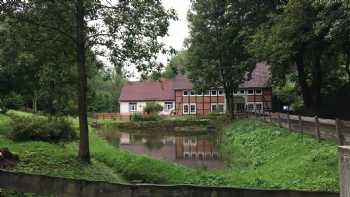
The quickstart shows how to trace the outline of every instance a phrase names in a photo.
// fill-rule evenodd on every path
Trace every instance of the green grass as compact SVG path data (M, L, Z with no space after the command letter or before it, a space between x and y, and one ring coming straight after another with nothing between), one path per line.
M247 186L282 188L330 191L338 191L338 166L337 147L335 142L323 141L320 143L312 137L290 132L287 129L279 128L270 124L252 120L241 120L235 122L231 127L226 129L222 149L228 158L228 164L231 168L230 172L233 176L234 181L240 185Z
M9 149L20 157L20 162L13 171L25 172L30 173L53 176L71 178L76 178L90 180L105 180L113 182L119 182L124 180L111 169L104 164L94 159L90 165L79 162L76 158L78 150L78 143L76 142L56 144L57 143L37 142L33 141L25 142L15 142L7 138L4 134L6 132L0 132L0 147L8 147ZM5 115L0 115L0 131L6 131L10 129L10 118ZM16 115L22 115L22 113L16 112ZM31 114L23 113L27 116Z
M47 175L93 180L124 181L141 180L148 183L175 184L191 184L244 187L277 188L329 191L338 191L337 147L334 142L319 142L311 137L289 132L285 129L279 128L272 125L255 120L238 120L224 130L223 143L221 149L226 158L227 168L219 171L209 171L201 169L194 169L178 165L173 163L135 154L116 148L97 135L95 130L91 129L90 136L92 160L92 165L83 164L75 160L77 152L77 143L53 144L38 142L17 143L10 140L0 134L0 144L9 148L20 156L21 162L14 170ZM0 128L5 127L8 117L0 116Z
M338 172L337 147L335 143L324 141L320 143L316 140L309 136L301 136L300 134L292 133L285 129L279 128L269 124L254 120L238 120L224 131L223 143L221 147L223 153L227 158L226 162L227 168L223 170L217 171L196 170L181 166L168 162L158 160L143 156L138 156L125 151L116 149L102 140L94 134L91 137L94 142L92 145L93 157L114 169L129 180L142 180L149 183L181 184L185 183L207 185L232 186L262 188L279 188L309 190L330 191L338 191Z

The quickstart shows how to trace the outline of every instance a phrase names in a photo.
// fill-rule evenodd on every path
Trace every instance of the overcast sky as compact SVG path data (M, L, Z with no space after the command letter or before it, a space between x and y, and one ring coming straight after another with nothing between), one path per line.
M189 33L187 17L187 12L190 7L190 0L162 0L163 3L165 8L168 9L172 8L176 11L178 19L177 21L172 21L170 26L169 29L169 36L165 38L164 39L164 43L168 46L170 46L177 50L180 50L184 48L184 40L188 37ZM128 71L134 74L134 76L129 77L129 80L138 80L139 76L135 68L128 68ZM167 59L170 58L163 55L159 55L159 58L158 56L159 61L165 65L167 64Z

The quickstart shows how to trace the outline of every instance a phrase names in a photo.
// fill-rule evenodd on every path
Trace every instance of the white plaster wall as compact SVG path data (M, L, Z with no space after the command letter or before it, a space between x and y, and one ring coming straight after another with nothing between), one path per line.
M120 102L120 114L123 115L130 115L129 108L129 102ZM133 103L137 103L137 111L138 113L142 113L145 106L146 106L147 102L130 102ZM165 109L165 101L153 101L163 106L163 111L159 113L161 114L159 115L170 115L170 111L166 112ZM171 101L173 104L173 110L175 107L175 101Z

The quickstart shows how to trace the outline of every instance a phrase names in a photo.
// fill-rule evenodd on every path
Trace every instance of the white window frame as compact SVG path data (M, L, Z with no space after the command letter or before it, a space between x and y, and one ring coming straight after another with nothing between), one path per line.
M183 96L189 96L189 91L187 90L183 90ZM186 94L185 95L185 93L186 93Z
M255 110L258 111L257 107L257 105L261 105L261 109L259 111L263 111L264 109L263 103L261 102L256 102L255 105Z
M218 95L218 91L216 90L210 90L211 97L212 96L217 96ZM213 94L213 91L215 91L215 94Z
M241 90L237 90L239 91L238 94L241 95L245 95L246 94L246 90L244 89L239 89ZM243 90L243 94L242 92Z
M196 96L196 92L193 90L188 91L190 92L190 96Z
M206 96L210 96L211 94L211 90L208 90L203 93L205 97Z
M255 94L258 95L262 95L263 93L262 89L255 89ZM260 90L260 93L257 93L257 90Z
M173 108L174 110L174 103L169 101L168 102L164 102L164 112L168 112L172 110ZM171 106L171 108L168 107Z
M129 110L129 112L137 112L137 103L135 102L131 102L128 104ZM133 110L131 106L135 106Z
M190 104L183 104L183 114L190 114ZM187 112L185 112L185 108L187 105Z
M213 108L215 105L218 110L218 106L222 105L223 107L223 111L221 112L217 112L220 113L225 113L225 104L223 103L211 103L211 109L210 107L211 112L216 112L218 111L214 111Z
M225 94L223 89L221 89L219 90L218 91L218 95L220 96L224 96ZM221 91L221 94L220 92Z
M233 95L238 95L239 94L239 90L237 89L236 88L233 92Z
M255 103L251 102L247 102L249 103L246 103L246 110L249 111L255 111ZM249 106L253 106L253 109L249 109Z
M246 91L247 95L254 95L255 92L254 89L247 89ZM251 93L248 92L251 91Z
M194 103L192 103L188 106L190 106L190 114L196 114L197 112L197 105ZM194 112L192 112L192 106L194 106Z

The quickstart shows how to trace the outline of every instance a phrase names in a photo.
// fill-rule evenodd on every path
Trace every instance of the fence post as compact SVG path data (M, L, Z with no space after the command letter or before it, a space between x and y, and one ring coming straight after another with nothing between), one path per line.
M302 116L300 115L298 115L299 125L299 129L302 134L303 132L303 127L302 120Z
M319 120L318 116L315 116L315 130L317 138L320 142L321 138L320 133L320 126L319 128L320 124L319 126Z
M278 112L278 123L279 127L282 127L281 118L281 114L282 113Z
M350 197L350 146L340 146L338 150L339 154L339 164L340 182L340 197Z
M344 145L344 139L342 133L342 123L340 119L336 118L335 122L336 130L337 137L338 143L340 146Z
M289 111L288 110L287 117L288 125L288 129L291 130L292 129L291 124Z

